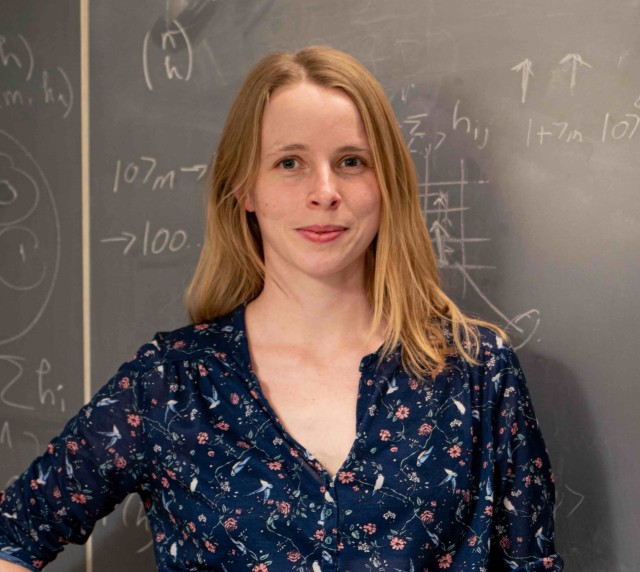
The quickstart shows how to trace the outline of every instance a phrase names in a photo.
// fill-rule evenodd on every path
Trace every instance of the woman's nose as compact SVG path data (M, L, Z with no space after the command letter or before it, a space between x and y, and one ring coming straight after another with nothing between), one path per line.
M335 208L340 202L339 183L339 179L329 164L316 167L312 180L308 199L311 205L327 208Z

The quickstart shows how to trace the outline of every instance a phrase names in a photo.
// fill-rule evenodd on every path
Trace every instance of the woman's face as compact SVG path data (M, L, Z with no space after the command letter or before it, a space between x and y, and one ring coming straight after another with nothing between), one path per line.
M364 271L365 252L379 229L381 201L379 188L373 168L373 159L361 117L353 101L341 90L303 82L274 90L266 106L262 125L260 162L256 182L245 203L245 209L255 212L261 232L266 270L282 278L294 279L301 273L318 278L345 281Z

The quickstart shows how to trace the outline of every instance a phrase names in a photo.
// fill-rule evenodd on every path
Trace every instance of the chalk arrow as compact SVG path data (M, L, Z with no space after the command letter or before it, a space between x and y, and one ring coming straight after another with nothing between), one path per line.
M531 70L532 66L532 62L527 58L515 66L511 68L511 71L522 72L521 87L522 95L521 99L521 103L525 104L527 94L529 77L534 75Z
M122 231L122 237L117 237L101 239L101 242L110 242L125 241L129 241L122 254L126 255L136 241L136 236L131 233Z
M584 61L579 54L571 54L566 55L561 61L560 59L560 64L564 64L571 61L572 67L571 79L570 88L573 96L573 91L576 84L576 79L577 69L578 65L585 66L589 68L593 69L591 65Z
M430 228L430 232L435 235L436 249L441 263L446 264L447 262L447 254L450 254L454 251L445 244L446 239L450 238L449 234L439 221L435 221Z

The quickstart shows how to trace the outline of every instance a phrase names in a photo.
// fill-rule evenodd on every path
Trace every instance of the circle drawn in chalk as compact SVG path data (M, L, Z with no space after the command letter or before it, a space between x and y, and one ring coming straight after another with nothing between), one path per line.
M39 321L50 300L58 275L61 253L61 235L60 222L53 194L42 170L35 159L17 139L0 128L0 221L0 297L5 308L20 308L8 319L0 320L0 346L16 340L28 333Z
M40 201L40 195L39 186L32 176L18 165L12 156L2 151L0 146L0 204L3 208L0 212L0 227L21 223L30 217L37 207Z

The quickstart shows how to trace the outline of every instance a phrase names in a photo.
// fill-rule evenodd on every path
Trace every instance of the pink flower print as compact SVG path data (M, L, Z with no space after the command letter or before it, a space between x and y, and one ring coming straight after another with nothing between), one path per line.
M346 484L353 482L355 478L355 473L353 472L348 472L342 471L338 474L338 478L341 483Z
M185 341L179 340L173 344L173 348L176 349L181 349L185 347L186 345Z
M201 376L206 376L208 373L207 369L205 368L203 364L198 364L198 369Z
M428 423L424 423L419 427L418 432L419 435L423 436L431 434L432 430L432 426Z
M282 501L277 504L277 509L281 514L285 515L289 514L290 510L290 505L288 502Z
M488 516L492 516L493 514L493 506L491 505L487 505L484 510L484 514Z
M317 540L322 541L324 540L326 532L322 529L318 529L314 534L314 536Z
M418 382L414 378L410 378L408 381L408 385L411 390L416 390L418 387Z
M386 429L382 429L379 434L380 438L383 441L388 441L391 435L390 431Z
M519 423L515 422L512 424L511 433L513 436L517 435L518 431L518 424Z
M406 405L403 405L399 406L395 413L395 417L399 419L405 419L408 417L409 413L409 409Z
M210 324L206 323L200 323L202 324L197 324L195 325L195 329L198 331L202 331L208 328Z
M216 550L216 546L208 540L206 540L205 543L205 548L210 552L214 553Z
M127 461L124 457L120 456L119 456L114 459L114 466L118 469L122 469L126 466L127 462Z
M127 417L127 423L134 427L138 427L141 423L141 420L139 415L135 414L129 414Z
M197 439L198 443L202 445L206 443L208 439L208 434L205 432L200 432L197 437Z
M449 455L453 458L455 458L459 457L461 453L461 449L459 445L456 444L449 448L448 451Z
M504 549L508 549L511 545L511 541L508 536L503 535L500 540L499 545Z
M282 463L278 461L273 461L268 463L268 467L272 470L277 471L281 469L282 467Z
M72 493L71 498L72 502L74 502L80 504L86 504L86 497L84 494L78 493Z
M67 450L72 454L76 454L78 450L78 444L74 441L72 441L67 443Z
M470 537L468 541L469 546L473 546L472 547L476 545L478 540L478 536L476 535L474 535Z
M223 431L227 431L229 428L229 424L224 421L219 421L215 426Z
M46 563L42 560L34 560L33 562L32 560L32 565L39 570L43 568L45 564Z
M38 488L38 484L36 480L34 479L33 478L30 482L30 487L32 490L36 490Z
M433 512L429 510L425 510L420 516L421 521L424 523L429 524L433 522L434 520L434 516Z
M398 451L398 447L396 446L392 446L391 448L390 446L390 451L392 452L396 452Z
M196 532L196 528L195 523L190 521L187 525L189 529L192 533L194 533Z
M264 563L260 563L252 568L252 572L268 572L268 568Z
M165 478L167 477L162 477L161 482L163 487L168 489L169 487L169 481Z
M390 544L393 550L401 550L405 547L406 541L396 536L391 539Z
M230 400L233 405L237 405L240 401L240 399L237 393L232 393L230 396Z
M549 569L553 567L554 563L554 558L552 557L544 557L543 560L543 564L545 568Z
M47 452L48 454L52 454L54 452L54 448L53 444L49 443L47 446Z
M295 562L299 560L301 556L300 552L296 551L291 551L287 553L287 559L292 562Z
M125 390L129 388L130 386L130 379L126 376L121 379L120 380L118 384L120 389Z
M368 534L374 534L376 531L376 524L372 523L368 523L363 526L363 530Z
M53 494L54 498L61 498L61 492L59 488L57 487L55 488L54 489Z
M236 529L237 527L237 519L230 517L224 523L224 527L226 531L232 531Z
M542 467L543 463L541 458L539 457L534 460L534 465L539 469Z
M247 443L243 441L238 441L236 444L237 446L245 449L249 449L250 447L251 446Z
M290 453L292 457L297 457L299 456L298 451L293 448L290 448Z
M156 534L155 541L158 543L164 540L165 538L165 533L161 532L160 532Z
M452 558L451 554L445 554L445 555L439 558L438 561L439 568L444 569L444 568L448 568L451 566L452 562Z

